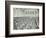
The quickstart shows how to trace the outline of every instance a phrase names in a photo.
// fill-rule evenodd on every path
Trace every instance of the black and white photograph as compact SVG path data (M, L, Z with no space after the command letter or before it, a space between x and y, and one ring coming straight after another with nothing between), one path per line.
M39 29L39 9L26 8L13 8L13 26L14 30L21 30L28 29L26 30L31 29Z
M6 29L6 37L13 37L18 36L16 37L21 36L29 36L40 35L44 35L45 34L44 31L45 31L44 28L44 3L40 3L32 2L23 2L11 1L13 2L9 1L11 2L7 1L6 2L6 7L5 5L6 11L6 26L7 24Z

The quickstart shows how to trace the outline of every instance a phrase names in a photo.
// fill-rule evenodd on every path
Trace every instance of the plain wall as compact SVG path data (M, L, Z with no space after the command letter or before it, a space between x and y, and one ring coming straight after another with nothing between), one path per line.
M5 0L0 0L0 38L5 38L4 36L5 36ZM46 9L46 0L8 0L8 1L29 1L29 2L44 2L45 3L45 9ZM45 35L42 35L42 36L28 36L28 37L16 37L16 38L46 38L46 28L45 28ZM46 11L45 14L46 14ZM6 0L7 1L7 0ZM46 15L45 16L46 16ZM46 18L45 18L46 19ZM46 21L46 20L45 21ZM45 26L46 27L46 26Z

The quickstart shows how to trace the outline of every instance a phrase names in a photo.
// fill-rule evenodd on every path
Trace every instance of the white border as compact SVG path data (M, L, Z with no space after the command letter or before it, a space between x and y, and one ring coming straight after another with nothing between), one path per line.
M26 6L20 5L10 5L10 34L20 34L24 33L22 34L29 33L37 33L42 32L42 6L34 6L30 5L32 6L28 6L24 5ZM13 30L13 8L28 8L39 9L39 29L35 29L27 30Z

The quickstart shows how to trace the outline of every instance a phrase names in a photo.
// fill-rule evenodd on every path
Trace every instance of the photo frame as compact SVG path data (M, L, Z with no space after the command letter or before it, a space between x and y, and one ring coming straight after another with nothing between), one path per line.
M16 37L20 36L18 37L23 36L34 36L41 35L45 35L45 3L35 2L24 2L20 1L22 2L18 1L5 1L5 32L6 30L5 34L6 32L5 36L8 37Z

